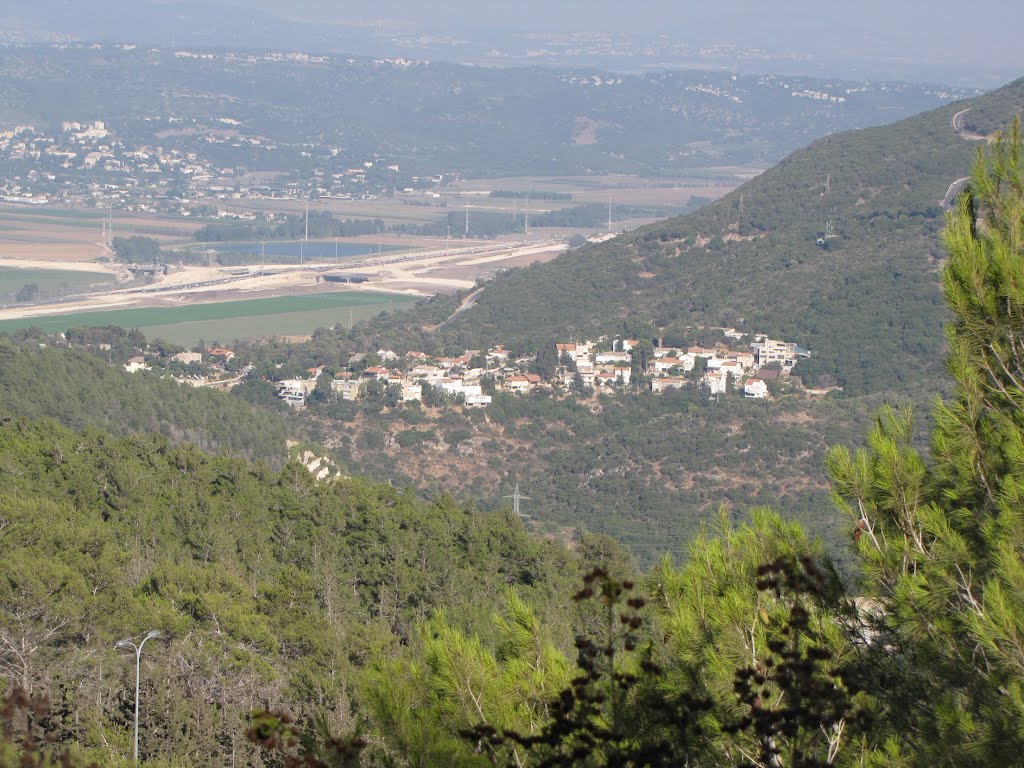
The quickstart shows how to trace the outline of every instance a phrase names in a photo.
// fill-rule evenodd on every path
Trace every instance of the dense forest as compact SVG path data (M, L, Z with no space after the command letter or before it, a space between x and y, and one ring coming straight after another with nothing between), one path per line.
M60 738L75 741L106 765L127 752L130 664L112 648L118 638L157 627L168 640L147 647L145 692L148 697L145 755L174 764L246 763L245 719L253 708L290 706L294 711L327 711L338 724L351 722L356 669L371 658L410 640L434 606L445 605L452 617L484 631L505 589L516 584L523 597L542 602L563 599L576 561L560 547L535 541L509 515L483 514L443 496L427 504L408 491L351 480L317 486L303 466L289 463L281 472L237 459L213 458L192 447L173 448L163 437L114 438L94 428L74 433L45 420L6 419L0 427L0 559L4 576L0 588L0 669L5 683L48 695L58 714Z
M978 158L969 188L946 221L943 294L950 313L947 366L956 388L935 406L925 450L911 409L880 408L861 448L832 447L825 458L834 503L851 525L852 577L839 577L829 554L798 525L760 507L737 521L724 512L694 539L642 575L612 538L585 537L574 552L528 535L511 514L486 514L442 496L425 504L407 490L350 479L318 484L296 463L281 470L172 445L161 436L116 438L94 428L73 432L48 420L0 419L0 680L0 760L22 765L128 764L131 715L131 657L114 650L116 638L156 630L143 662L141 759L145 765L382 766L756 766L760 768L1017 765L1024 746L1024 680L1020 638L1024 621L1024 462L1024 351L1024 139L1018 122Z

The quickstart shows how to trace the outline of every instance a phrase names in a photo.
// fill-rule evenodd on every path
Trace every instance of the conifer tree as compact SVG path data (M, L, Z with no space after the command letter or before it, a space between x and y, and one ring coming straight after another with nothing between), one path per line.
M864 449L854 454L834 448L828 459L838 503L856 523L855 535L865 568L864 589L876 600L870 632L877 689L888 697L889 719L916 765L1018 765L1024 750L1024 375L1024 145L1019 121L978 153L969 188L947 219L944 239L950 256L943 274L944 294L955 317L947 329L950 371L956 382L956 397L936 405L931 454L927 459L914 449L911 414L888 409L880 415Z

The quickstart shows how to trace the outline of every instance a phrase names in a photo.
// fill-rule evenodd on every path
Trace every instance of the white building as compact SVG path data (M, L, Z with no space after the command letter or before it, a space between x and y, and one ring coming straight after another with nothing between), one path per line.
M768 391L767 384L763 380L756 378L752 378L747 380L744 386L744 396L747 398L763 399L767 397Z
M709 371L700 381L707 389L709 393L713 395L726 393L728 388L728 374L714 371Z

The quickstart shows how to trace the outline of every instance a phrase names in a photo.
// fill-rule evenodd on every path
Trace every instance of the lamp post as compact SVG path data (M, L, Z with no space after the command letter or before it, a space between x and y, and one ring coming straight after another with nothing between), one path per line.
M133 649L136 656L136 675L134 717L134 741L133 756L135 764L138 764L139 728L140 673L142 648L147 640L161 638L161 632L157 630L150 630L137 645L129 639L119 640L115 645L115 649Z

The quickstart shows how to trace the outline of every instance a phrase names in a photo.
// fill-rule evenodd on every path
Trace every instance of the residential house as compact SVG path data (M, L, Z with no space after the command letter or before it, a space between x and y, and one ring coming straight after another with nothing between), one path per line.
M388 381L390 373L387 369L379 366L371 366L361 372L360 376L364 381L369 380L377 380L386 384Z
M768 391L767 384L762 380L758 378L749 378L744 385L744 397L749 398L763 399L767 397Z
M488 363L502 364L508 360L510 356L510 352L500 345L498 345L488 351L486 355L486 359Z
M657 393L672 389L679 389L686 385L687 380L681 377L662 377L653 379L650 383L652 393Z
M467 384L461 381L442 382L441 387L448 393L454 396L462 396L464 404L468 407L484 407L492 402L492 397L483 393L480 384Z
M410 376L416 378L425 378L429 382L441 379L444 375L444 371L439 367L431 365L420 364L414 367L410 372Z
M404 383L402 386L402 402L422 401L422 384Z
M315 388L316 384L316 380L300 379L293 379L291 380L284 380L278 383L278 397L285 401L290 407L300 408L305 406L305 399Z
M786 374L794 367L797 361L797 347L796 343L774 340L764 336L763 340L753 343L750 348L755 357L756 365L762 367L774 362L779 363Z
M744 371L742 366L738 362L726 360L720 363L717 367L717 371L727 373L732 376L737 380L741 377Z
M683 359L672 357L663 357L651 361L649 368L652 373L660 374L664 374L673 369L678 369L685 370L685 363Z
M615 351L611 352L600 352L595 355L595 363L600 366L606 364L622 364L629 365L632 358L628 352Z
M361 384L358 380L352 379L335 379L331 384L331 389L342 397L343 400L354 401L359 398Z
M726 393L728 388L728 374L716 371L708 371L701 380L701 384L706 387L709 393L713 395Z
M527 376L523 375L514 375L506 378L503 383L503 388L507 391L517 394L526 394L532 391L533 386Z
M236 355L231 349L215 347L207 350L207 354L211 357L219 357L223 358L225 362L230 361Z
M132 373L149 369L145 362L145 357L141 356L134 356L128 359L124 366L125 372Z
M755 356L749 352L742 352L730 351L724 356L727 361L733 361L739 363L744 371L748 370L755 365Z
M202 362L202 354L198 352L192 352L184 351L176 354L172 356L172 359L183 364L200 363Z

